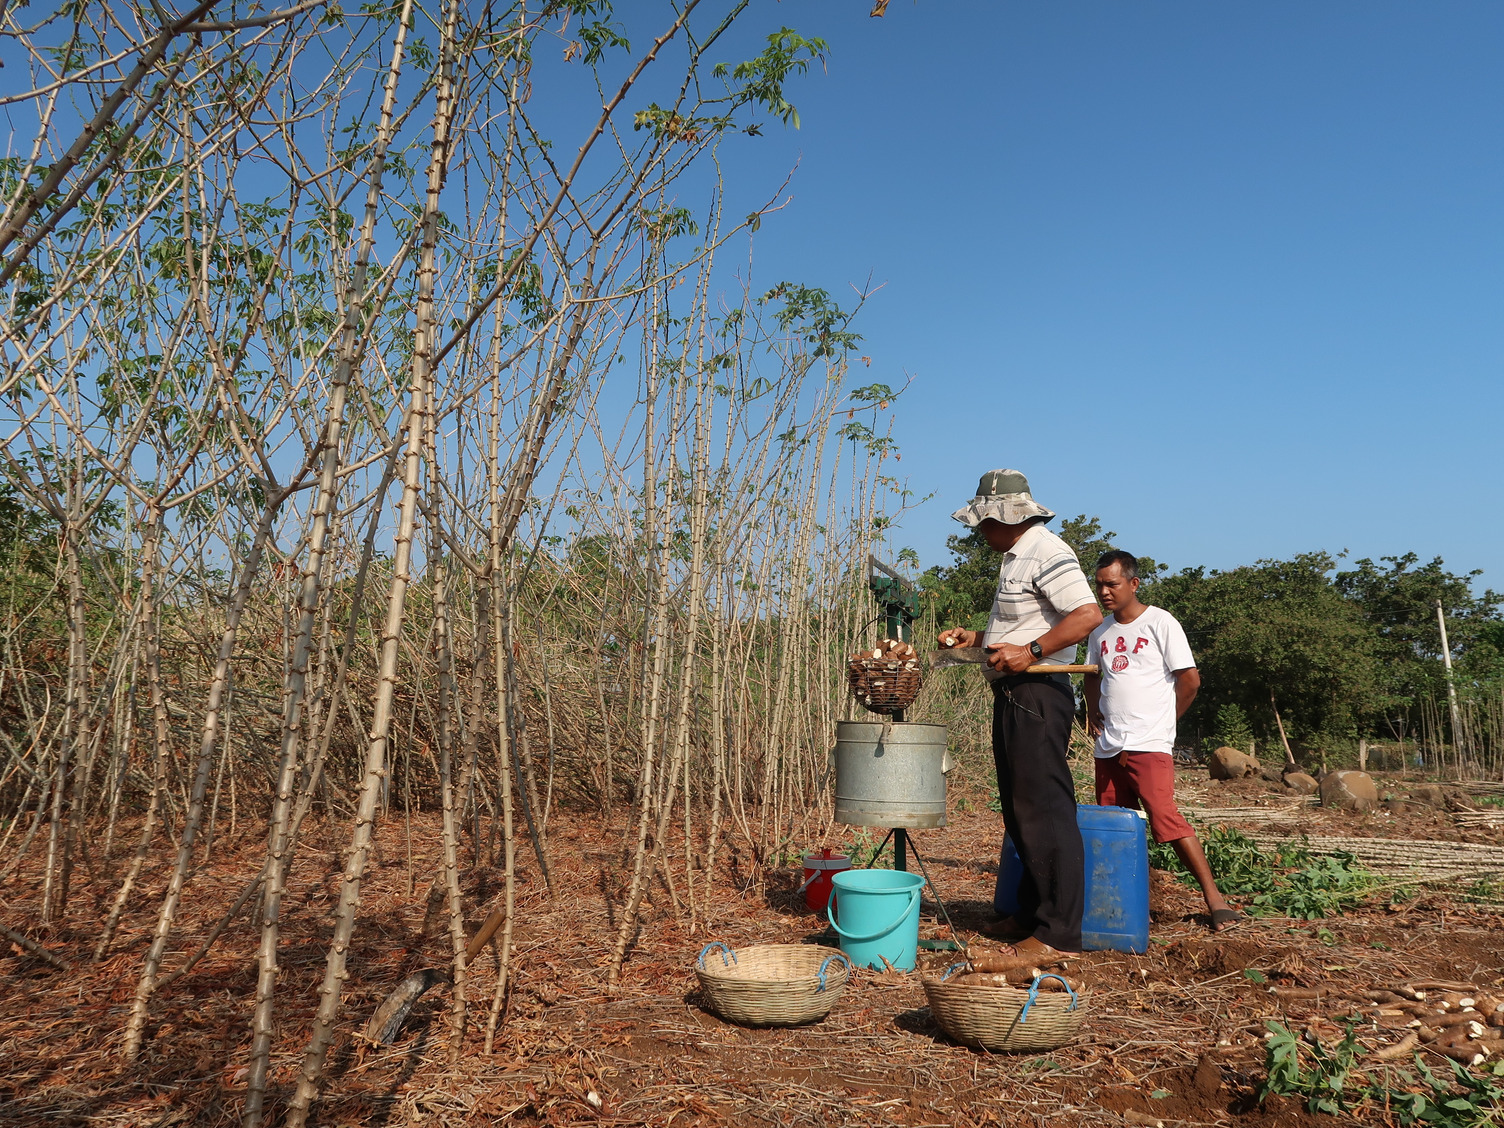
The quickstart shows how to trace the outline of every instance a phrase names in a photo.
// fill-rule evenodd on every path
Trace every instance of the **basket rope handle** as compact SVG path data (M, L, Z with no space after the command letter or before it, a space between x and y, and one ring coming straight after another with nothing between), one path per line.
M1077 993L1070 986L1067 980L1058 974L1046 973L1036 977L1030 987L1028 993L1028 997L1022 1009L1018 1020L1021 1025L1025 1022L1030 1009L1037 999L1040 983L1047 979L1055 979L1059 981L1070 996L1071 1002L1067 1009L1071 1011L1075 1010L1078 1002Z
M969 966L968 961L962 961L953 964L946 968L941 977L942 983L946 980L955 972L959 969Z
M853 966L844 953L835 952L823 961L817 974L819 983L816 993L823 992L826 988L826 975L827 969L832 961L839 959L849 972Z
M715 941L706 945L700 954L696 962L703 969L706 955L716 948L721 948L723 965L728 967L732 964L739 962L734 950L721 941Z

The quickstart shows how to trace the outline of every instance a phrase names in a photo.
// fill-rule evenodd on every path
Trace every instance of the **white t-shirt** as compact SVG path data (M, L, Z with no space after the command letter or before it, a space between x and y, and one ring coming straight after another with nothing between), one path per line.
M1110 615L1088 636L1086 661L1100 665L1102 730L1096 739L1095 756L1109 759L1122 751L1172 753L1176 732L1175 671L1196 666L1183 629L1171 613L1151 605L1129 624L1122 624Z

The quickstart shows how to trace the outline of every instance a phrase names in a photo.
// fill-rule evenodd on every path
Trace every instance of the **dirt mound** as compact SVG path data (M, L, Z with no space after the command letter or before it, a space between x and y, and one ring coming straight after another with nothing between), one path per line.
M1036 1117L1085 1128L1122 1128L1125 1118L1257 1128L1311 1128L1336 1121L1310 1115L1288 1097L1256 1101L1265 1074L1264 1024L1339 1020L1349 1005L1270 992L1285 986L1365 990L1427 977L1491 984L1504 966L1504 936L1497 919L1440 893L1313 922L1253 917L1231 933L1211 935L1198 892L1157 871L1150 886L1155 920L1147 953L1088 952L1079 969L1095 992L1080 1042L1042 1055L989 1055L955 1046L935 1028L916 978L860 971L828 1018L807 1028L755 1030L728 1025L696 1006L693 962L705 943L815 942L826 924L790 895L798 880L795 865L758 870L743 852L708 869L667 853L673 888L657 880L619 991L605 991L603 957L626 881L623 823L565 812L548 824L554 895L527 859L520 873L513 986L493 1055L482 1053L497 968L490 950L473 963L467 984L471 1021L458 1074L446 1066L448 989L436 986L414 1009L393 1045L374 1055L356 1045L356 1034L384 994L416 969L447 967L448 932L426 913L428 876L443 870L437 814L414 813L410 851L403 822L386 821L367 887L372 924L357 931L335 1053L342 1063L317 1110L318 1122L376 1128L383 1123L623 1123L779 1126L847 1123L880 1110L883 1124L1034 1124ZM200 966L154 1000L151 1033L140 1072L117 1069L118 1036L155 923L157 900L142 895L128 906L117 952L97 965L86 962L98 922L82 908L56 927L46 944L79 960L75 974L63 974L13 948L0 953L0 974L23 988L0 999L0 1043L9 1047L0 1093L6 1123L156 1123L166 1085L185 1123L229 1124L243 1097L249 1034L242 1001L253 987L257 931L245 914L231 923ZM311 848L291 873L282 964L289 984L279 1016L285 1048L299 1050L312 1018L327 945L328 859L343 842L342 826L317 822L309 827ZM989 919L1001 825L992 814L954 811L948 828L914 833L932 879L961 927ZM189 950L202 942L264 856L264 843L243 833L217 843L181 940ZM474 928L499 895L495 871L475 866L463 881L468 927ZM25 868L4 889L0 921L19 931L41 876ZM299 1056L275 1058L272 1113L279 1116L296 1078ZM1395 822L1389 815L1355 816L1311 807L1299 817L1352 825ZM927 899L920 934L945 935ZM1248 779L1220 786L1268 794L1271 784ZM82 907L100 880L83 871ZM1409 825L1450 816L1429 807ZM855 835L837 830L828 844L848 847ZM936 952L925 961L946 967L956 956Z
M1171 966L1202 974L1223 975L1261 966L1267 959L1267 950L1261 945L1251 940L1222 936L1200 940L1183 940L1166 947L1166 959Z
M1120 1085L1102 1090L1098 1098L1103 1108L1122 1116L1129 1124L1149 1125L1156 1121L1197 1124L1234 1118L1235 1124L1249 1128L1311 1128L1334 1123L1331 1118L1308 1114L1299 1104L1286 1098L1272 1097L1262 1104L1238 1084L1237 1069L1222 1062L1214 1051L1201 1054L1194 1065L1156 1073L1151 1087Z

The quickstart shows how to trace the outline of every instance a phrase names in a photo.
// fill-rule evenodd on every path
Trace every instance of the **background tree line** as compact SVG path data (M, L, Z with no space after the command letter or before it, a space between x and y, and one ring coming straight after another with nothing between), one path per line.
M1315 551L1224 570L1196 566L1174 571L1141 555L1142 599L1176 614L1186 630L1204 679L1201 694L1180 727L1184 743L1280 746L1275 710L1298 754L1342 753L1363 740L1406 744L1422 755L1472 761L1496 771L1504 764L1504 612L1504 594L1474 591L1473 582L1482 572L1454 573L1439 556L1423 564L1417 553L1348 562L1327 552ZM937 621L982 628L990 610L1000 558L973 531L947 538L953 562L926 570L919 581ZM1100 554L1117 545L1098 517L1079 516L1059 522L1058 531L1077 553L1089 577ZM1444 610L1459 702L1460 732L1451 731L1436 600Z

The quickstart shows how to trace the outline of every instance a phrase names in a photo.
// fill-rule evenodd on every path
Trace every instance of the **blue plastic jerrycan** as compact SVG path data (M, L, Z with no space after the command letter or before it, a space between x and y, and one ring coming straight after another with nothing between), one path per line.
M1084 950L1115 950L1142 954L1146 951L1149 937L1148 861L1146 824L1137 811L1116 806L1077 806L1077 818L1085 850L1085 905L1081 927ZM1004 838L994 901L996 912L1007 917L1015 911L1022 866L1010 838Z

